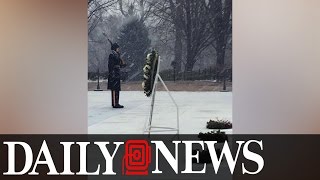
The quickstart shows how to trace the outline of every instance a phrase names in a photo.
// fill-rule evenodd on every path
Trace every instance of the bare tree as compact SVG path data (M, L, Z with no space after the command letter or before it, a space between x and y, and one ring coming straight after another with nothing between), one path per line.
M155 10L153 12L154 16L155 16L163 21L171 23L175 35L174 50L174 64L179 72L181 68L181 62L183 62L183 54L186 53L185 64L185 71L192 71L194 65L198 59L196 58L217 39L216 38L215 34L210 22L216 17L216 10L213 14L206 0L166 0L156 6ZM183 51L185 45L185 53ZM158 24L161 26L162 24Z
M181 22L183 31L186 37L186 58L185 71L192 71L194 65L197 60L197 56L212 43L215 39L214 34L209 22L213 18L209 12L210 11L205 0L186 0L182 1L183 11L183 18Z
M96 27L101 20L102 18L102 11L107 11L107 8L112 6L117 3L118 0L88 0L88 34L90 34Z
M153 7L158 3L156 0L129 0L122 1L124 0L118 0L119 10L124 17L128 17L133 15L133 14L137 16L140 20L142 22L146 21L146 20L150 15L152 12Z
M216 38L216 40L212 42L212 46L215 48L217 55L217 67L219 70L223 68L225 64L225 54L228 43L231 42L232 28L232 14L231 16L232 8L232 0L210 0L209 2L209 6L210 12L214 14L215 18L211 21L211 25L214 31L214 35Z
M156 24L154 28L155 29L159 31L165 31L162 33L167 34L165 33L170 33L174 34L174 59L172 63L170 64L178 71L182 70L181 69L182 60L183 52L183 38L182 25L181 23L183 15L181 0L163 0L152 6L152 16ZM168 40L169 39L163 39L167 44ZM167 38L170 36L163 36Z

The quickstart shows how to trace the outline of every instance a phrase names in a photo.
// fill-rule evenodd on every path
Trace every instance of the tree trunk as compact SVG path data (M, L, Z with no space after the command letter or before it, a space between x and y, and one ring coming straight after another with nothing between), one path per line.
M178 72L182 71L181 70L182 60L182 48L183 33L181 21L183 16L182 1L183 0L177 0L175 4L172 0L169 1L172 13L171 15L173 19L173 22L175 31L175 35L174 54L174 69Z
M191 55L191 52L187 52L187 63L185 65L185 71L187 72L191 72L193 69L194 65L196 61L195 62L195 57Z
M188 62L187 62L185 66L185 71L187 72L191 72L193 69L194 63Z
M176 66L175 68L177 72L180 72L181 71L182 57L182 32L180 28L178 27L176 27L175 38L175 46L174 51L175 57L174 61L176 62Z
M186 61L185 70L187 72L192 71L193 67L195 62L194 61L193 51L192 44L193 43L192 41L191 32L192 34L191 19L191 14L190 1L188 0L186 1L185 2L186 20L186 45L187 57Z
M193 57L189 55L187 55L187 63L185 65L185 70L186 78L184 79L188 80L192 80L192 72L195 62L196 62L194 57Z
M225 55L228 37L231 32L229 32L230 25L230 20L232 1L230 0L226 0L225 3L224 8L222 2L223 1L218 0L216 6L218 9L218 15L216 18L215 23L218 25L216 31L217 38L215 47L217 55L217 62L218 80L220 81L222 80L222 76L220 73L223 68L224 68L225 62Z
M181 71L182 57L182 42L183 34L181 26L181 19L180 19L183 15L183 11L181 3L180 5L179 3L176 9L175 18L175 52L176 71L179 72Z
M225 61L225 52L226 42L225 38L222 37L218 39L222 39L218 41L216 46L217 58L217 68L221 69L222 68L224 67Z

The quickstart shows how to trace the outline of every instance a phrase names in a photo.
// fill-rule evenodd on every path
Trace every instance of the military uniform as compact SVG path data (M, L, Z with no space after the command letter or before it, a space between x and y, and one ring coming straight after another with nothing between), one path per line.
M119 48L118 44L115 43L111 45L112 52L109 56L108 67L108 73L109 71L108 78L108 89L112 90L111 91L112 101L112 107L117 108L123 108L123 106L119 104L119 99L121 88L121 75L120 68L124 67L125 65L122 61L118 52L116 52L116 49Z

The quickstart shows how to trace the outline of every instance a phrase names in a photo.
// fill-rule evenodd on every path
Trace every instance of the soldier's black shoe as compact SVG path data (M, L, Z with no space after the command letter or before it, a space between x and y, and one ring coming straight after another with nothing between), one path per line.
M115 108L123 108L125 107L119 104L116 105L112 107Z

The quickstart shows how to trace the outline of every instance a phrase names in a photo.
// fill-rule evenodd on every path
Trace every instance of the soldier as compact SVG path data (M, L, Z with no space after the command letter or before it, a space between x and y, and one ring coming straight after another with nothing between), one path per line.
M120 81L121 77L120 67L121 68L125 67L125 62L121 59L120 54L120 48L118 44L116 43L111 43L111 48L112 52L109 56L108 67L108 73L109 71L108 78L108 89L112 90L111 91L112 101L112 107L115 108L121 108L125 107L121 105L119 103L119 98L121 87Z

